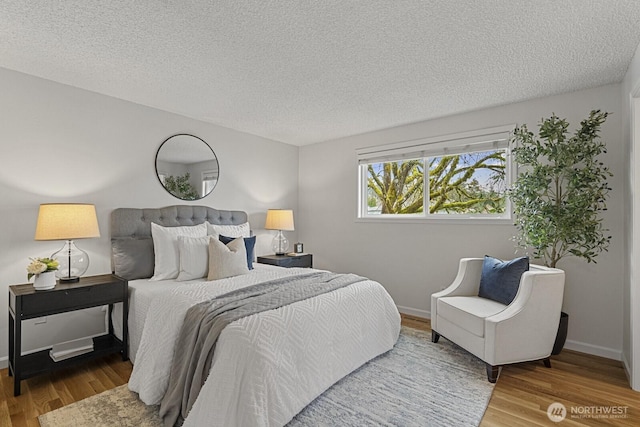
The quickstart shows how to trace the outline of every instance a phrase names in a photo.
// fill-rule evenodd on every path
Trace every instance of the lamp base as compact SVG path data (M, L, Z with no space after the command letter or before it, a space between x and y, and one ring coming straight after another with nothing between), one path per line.
M283 234L282 230L278 230L278 232L274 238L272 242L272 249L276 255L281 256L286 254L289 248L289 244L287 239Z
M72 240L68 240L62 249L52 255L51 258L57 260L59 263L59 267L56 271L57 278L62 282L71 283L78 282L80 277L86 272L89 266L89 258L86 252L78 248Z

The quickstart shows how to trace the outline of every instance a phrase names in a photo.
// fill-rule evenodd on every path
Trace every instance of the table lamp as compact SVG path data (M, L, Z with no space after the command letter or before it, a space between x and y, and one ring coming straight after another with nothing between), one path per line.
M89 258L87 253L76 246L73 240L79 239L100 237L95 206L91 204L40 204L35 235L35 240L66 240L65 246L50 257L59 261L59 269L55 272L61 283L71 283L79 281L79 277L86 272L89 266Z
M265 229L270 230L278 230L277 235L273 238L272 247L276 255L283 255L287 252L289 245L288 241L282 231L294 231L294 226L293 211L284 209L268 209L266 218Z

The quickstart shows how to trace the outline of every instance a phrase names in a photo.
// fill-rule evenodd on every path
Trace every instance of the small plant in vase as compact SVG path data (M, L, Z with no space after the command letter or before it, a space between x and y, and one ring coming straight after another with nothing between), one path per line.
M612 175L608 167L597 157L606 152L606 147L599 137L599 132L609 113L593 109L587 119L583 120L573 136L567 136L569 123L554 114L540 123L538 138L525 126L516 127L512 140L516 144L513 153L518 166L523 168L509 192L516 220L515 225L519 234L513 238L521 248L533 248L533 256L543 260L546 266L555 268L561 259L568 256L575 256L594 263L598 254L607 250L611 239L600 215L606 208L606 200L611 189L607 181ZM554 354L560 353L554 345ZM568 320L567 314L563 313L563 317Z
M49 258L36 258L27 266L28 280L35 276L34 283L34 288L39 289L52 289L56 283L55 272L59 266L59 261Z

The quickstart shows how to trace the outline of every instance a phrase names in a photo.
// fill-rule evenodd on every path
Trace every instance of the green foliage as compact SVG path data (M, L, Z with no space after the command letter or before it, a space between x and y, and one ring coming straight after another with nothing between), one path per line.
M608 168L597 157L606 152L606 147L599 137L599 132L609 113L594 109L586 120L582 121L574 136L568 137L569 122L554 115L541 121L538 138L526 126L516 127L512 141L517 144L513 151L517 163L525 168L509 191L515 215L518 234L515 238L518 245L523 248L532 247L534 257L544 259L545 266L555 267L558 261L566 256L573 255L595 263L595 257L601 252L608 249L611 237L606 235L607 230L603 226L600 212L606 209L606 199L610 190L607 179L612 176Z
M505 196L494 187L482 187L474 175L478 171L487 170L492 172L489 181L497 186L504 181L505 171L505 151L500 150L487 152L446 156L430 159L429 178L430 204L429 209L430 213L444 212L449 213L503 213L505 209Z
M504 184L505 168L505 152L501 150L478 153L470 153L428 158L429 213L503 213L506 207L504 192L499 189ZM367 165L368 173L368 192L367 205L371 208L380 205L382 214L414 214L423 212L425 191L424 172L424 159L416 159ZM480 185L475 174L485 169L490 175L487 181L493 185L489 187Z
M188 172L183 175L174 177L173 175L166 176L164 184L165 188L172 194L177 197L183 200L196 200L201 197L197 191L189 181L190 175Z
M376 173L372 164L368 166L368 172L369 204L373 199L380 202L383 214L406 214L422 212L423 208L424 166L420 158L419 160L413 160L383 163L381 172Z

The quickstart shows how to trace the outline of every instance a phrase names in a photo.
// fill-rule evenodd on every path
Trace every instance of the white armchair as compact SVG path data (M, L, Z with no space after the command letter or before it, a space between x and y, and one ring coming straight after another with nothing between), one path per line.
M517 293L513 301L508 305L478 296L480 280L483 263L483 258L465 258L460 260L458 273L453 283L447 288L431 295L431 318L432 340L435 344L441 335L486 362L488 380L492 383L496 381L502 365L542 359L546 367L550 368L550 356L558 329L564 290L564 271L532 264L529 269L522 275Z

